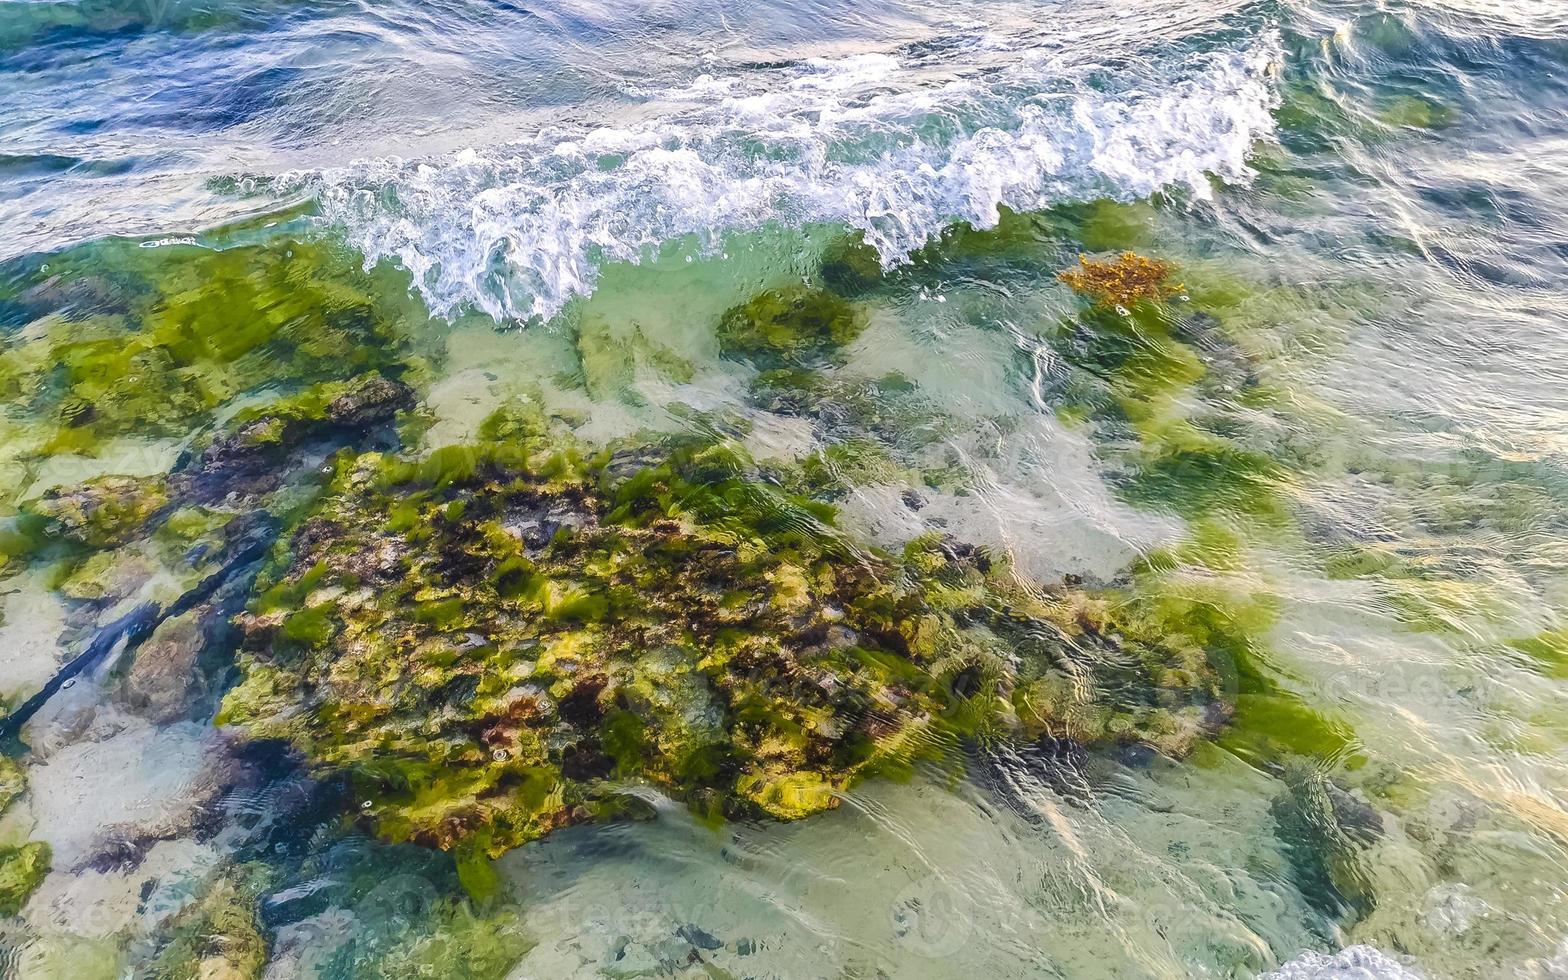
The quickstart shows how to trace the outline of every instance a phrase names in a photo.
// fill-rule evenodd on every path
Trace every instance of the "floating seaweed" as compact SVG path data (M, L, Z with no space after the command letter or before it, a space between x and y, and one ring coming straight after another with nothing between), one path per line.
M1144 302L1159 302L1182 294L1184 286L1169 283L1175 267L1166 261L1146 257L1127 250L1113 260L1092 259L1087 255L1080 255L1078 266L1060 272L1058 278L1073 289L1093 299L1097 304L1129 308Z

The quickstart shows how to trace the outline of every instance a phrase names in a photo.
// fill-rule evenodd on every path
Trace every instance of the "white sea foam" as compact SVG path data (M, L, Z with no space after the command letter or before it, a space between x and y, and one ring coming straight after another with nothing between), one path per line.
M1014 52L990 67L934 74L930 59L875 54L704 77L636 105L635 121L618 126L563 124L513 142L422 161L376 159L324 171L289 173L278 180L283 189L315 193L326 219L341 226L372 263L391 258L406 267L434 311L444 315L474 307L502 320L552 316L572 297L590 292L604 262L640 260L663 243L689 238L702 250L716 249L724 235L776 222L788 226L830 221L861 229L889 264L897 263L953 221L992 226L1000 208L1030 209L1069 199L1141 197L1175 185L1206 196L1210 178L1247 179L1249 149L1272 134L1278 39L1268 35L1245 45L1155 61L1132 59L1114 70L1069 65L1054 49Z
M1372 947L1358 945L1346 948L1331 956L1315 952L1307 952L1283 966L1279 971L1267 974L1259 980L1425 980L1422 975Z

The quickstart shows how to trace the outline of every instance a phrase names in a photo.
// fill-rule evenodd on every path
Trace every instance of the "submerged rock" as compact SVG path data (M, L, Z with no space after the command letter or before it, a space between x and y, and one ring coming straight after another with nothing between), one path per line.
M725 313L720 322L718 334L722 353L744 357L765 368L804 364L824 357L853 341L865 327L865 316L845 299L829 291L802 285L794 285L766 291Z
M193 701L206 692L206 681L197 664L204 644L198 613L192 612L163 621L138 650L120 687L120 699L132 710L155 722L168 722L178 720L187 714Z
M662 464L638 464L636 453L590 457L525 438L440 450L418 463L369 453L342 464L329 496L295 534L287 564L243 619L242 683L227 696L220 718L258 737L289 740L317 769L346 776L367 820L386 838L496 854L561 827L638 809L616 784L650 781L711 817L799 818L830 808L856 779L942 751L952 741L1009 726L1096 742L1148 741L1179 754L1203 731L1216 690L1201 651L1161 648L1157 639L1112 627L1110 607L1081 596L1045 597L979 550L925 537L898 556L857 550L834 528L832 508L764 481L749 460L724 444L676 448Z
M168 475L145 476L109 475L72 486L54 488L25 506L11 545L19 558L45 545L63 545L68 552L112 550L160 531L165 549L185 548L187 554L175 565L199 565L205 554L220 546L224 527L235 519L236 512L255 513L249 506L339 447L360 443L414 404L414 392L408 385L375 372L342 381L324 382L263 407L242 412L197 450L186 455ZM70 597L82 599L110 598L135 590L137 556L124 553L88 558L61 581ZM153 573L149 566L141 575L143 581ZM215 511L206 504L227 506Z
M256 914L257 895L265 883L266 873L255 866L242 866L215 880L196 901L176 915L166 927L159 953L140 975L153 980L255 980L261 976L267 957L267 945Z
M852 297L872 289L881 282L885 274L879 254L875 248L864 242L863 237L857 234L840 238L827 248L821 259L820 275L824 283L841 295Z
M1362 797L1314 768L1288 771L1285 792L1271 805L1277 832L1285 848L1298 885L1306 899L1320 911L1334 919L1360 919L1376 908L1377 900L1369 870L1362 866L1362 853L1386 833L1381 814Z
M51 489L27 507L27 512L41 521L43 534L78 545L95 549L117 546L133 539L151 518L170 502L169 488L163 479L110 475L71 487Z
M0 394L55 432L42 451L93 451L103 441L120 435L180 437L209 421L212 413L239 394L279 383L305 384L349 377L403 361L408 351L400 321L404 290L388 272L360 270L359 263L340 251L313 243L283 241L221 249L179 245L156 250L110 247L58 254L33 273L28 313L39 318L23 335L0 347Z
M48 844L43 842L32 842L18 846L0 846L0 917L16 915L50 870L50 849Z
M16 915L50 870L51 850L46 842L36 841L17 845L0 845L0 918ZM21 767L9 757L0 756L0 813L4 813L26 790L25 778Z
M19 798L25 790L25 778L21 767L8 756L0 756L0 813L4 813L15 800Z
M209 485L276 474L291 454L305 443L338 434L347 439L393 421L399 411L412 407L415 393L408 385L378 373L369 373L344 381L323 382L295 395L240 414L181 470L185 482L208 486L205 496L213 496Z

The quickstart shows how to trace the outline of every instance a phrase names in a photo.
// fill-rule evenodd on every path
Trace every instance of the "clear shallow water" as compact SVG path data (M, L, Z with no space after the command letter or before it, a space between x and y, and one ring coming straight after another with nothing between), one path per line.
M48 490L103 473L165 473L194 438L248 406L384 356L411 359L424 418L404 435L414 451L471 439L490 410L523 394L597 445L640 432L721 431L768 460L870 439L908 471L861 480L837 502L844 533L890 547L933 529L1007 555L1038 584L1075 580L1175 605L1179 623L1226 621L1245 637L1228 725L1185 755L1007 742L955 745L947 762L856 786L836 810L797 823L737 822L712 829L646 785L654 820L566 829L498 860L499 889L481 900L442 853L373 843L287 760L210 724L226 668L207 663L170 708L125 680L145 655L105 660L53 697L10 746L29 788L0 821L6 841L47 840L54 869L0 933L0 969L21 977L154 975L181 912L240 866L270 869L254 903L270 976L1307 976L1554 977L1568 971L1568 801L1564 362L1568 20L1556 4L1134 4L1110 16L1095 4L805 5L203 5L9 5L0 12L5 378L0 478L7 514ZM847 230L874 244L888 274L853 297L868 325L824 374L843 391L831 413L758 397L755 367L722 351L714 329L726 310L764 289L812 279ZM46 555L4 565L3 693L15 709L102 625L142 598L179 595L191 572L155 543L118 548L110 584ZM1172 261L1197 317L1173 337L1073 324L1083 305L1056 277L1079 256L1125 248ZM157 338L129 367L82 345L127 348Z

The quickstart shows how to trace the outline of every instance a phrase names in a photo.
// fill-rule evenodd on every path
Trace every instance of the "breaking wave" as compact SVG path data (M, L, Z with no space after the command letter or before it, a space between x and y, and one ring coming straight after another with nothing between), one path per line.
M1423 976L1376 949L1365 945L1355 945L1330 955L1314 952L1307 952L1286 964L1277 972L1267 974L1259 980L1423 980Z
M499 320L549 318L574 297L590 293L605 262L641 260L667 241L691 240L703 251L717 250L725 235L769 226L833 223L860 230L891 266L955 221L992 226L1001 208L1032 209L1074 199L1143 197L1173 187L1204 198L1211 179L1246 180L1250 148L1272 134L1281 41L1267 34L1218 50L1075 67L1060 50L1042 46L1019 51L1006 38L980 37L934 50L807 60L700 77L676 90L626 93L632 104L603 114L615 122L554 123L524 139L423 160L383 158L274 178L273 188L316 196L325 219L341 227L370 263L391 259L407 269L434 313L445 316L476 308Z

